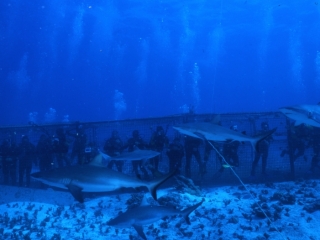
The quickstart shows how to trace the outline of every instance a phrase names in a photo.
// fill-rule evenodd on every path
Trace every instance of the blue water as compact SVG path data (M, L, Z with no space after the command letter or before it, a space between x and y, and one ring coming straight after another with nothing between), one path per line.
M186 112L190 106L194 106L196 113L215 113L263 111L274 111L283 106L306 103L315 104L320 101L320 3L316 1L296 1L196 0L155 0L149 1L135 0L93 1L35 0L31 1L19 0L0 1L0 100L0 125L27 124L30 120L40 123L70 121L94 121L162 116Z

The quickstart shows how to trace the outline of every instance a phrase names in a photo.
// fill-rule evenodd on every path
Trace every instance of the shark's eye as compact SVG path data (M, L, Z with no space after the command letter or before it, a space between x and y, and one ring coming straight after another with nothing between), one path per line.
M312 112L308 112L307 116L309 117L307 118L312 118L313 116L312 117Z

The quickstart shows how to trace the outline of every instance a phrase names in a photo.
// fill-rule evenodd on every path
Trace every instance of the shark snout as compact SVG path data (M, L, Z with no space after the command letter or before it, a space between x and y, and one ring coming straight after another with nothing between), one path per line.
M297 111L298 109L294 107L281 107L283 108L279 108L279 111L284 113L288 113Z
M304 109L300 106L288 106L290 107L285 107L279 108L279 111L283 112L284 114L293 113L299 113L304 111Z

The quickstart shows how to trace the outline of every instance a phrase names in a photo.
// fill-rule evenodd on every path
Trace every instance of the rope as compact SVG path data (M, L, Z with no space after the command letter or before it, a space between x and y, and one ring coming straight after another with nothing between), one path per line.
M260 205L256 200L255 198L244 183L243 182L239 176L234 170L229 163L225 160L224 156L220 153L218 149L215 148L213 144L209 141L208 142L211 146L219 155L223 160L226 165L230 168L233 173L237 178L242 185L249 194L253 200L254 200L258 207L265 216L269 222L273 225L278 233L279 233L282 238L282 239L286 240L286 239L283 235L278 229L278 228L274 226L274 223L267 215L265 211L264 211Z

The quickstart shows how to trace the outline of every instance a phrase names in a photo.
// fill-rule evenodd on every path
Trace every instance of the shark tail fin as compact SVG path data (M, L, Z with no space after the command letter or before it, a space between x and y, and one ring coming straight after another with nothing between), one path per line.
M275 128L271 130L261 134L255 136L253 141L251 143L256 152L259 152L259 143L264 140L271 135L278 129L276 128Z
M202 201L198 203L193 206L187 208L181 212L181 214L185 219L188 225L189 224L190 226L190 222L189 215L196 209L205 201L203 199Z
M157 200L157 193L156 191L159 186L166 181L171 177L176 174L177 170L174 170L174 171L161 177L154 180L150 182L149 183L147 186L148 189L154 199Z

